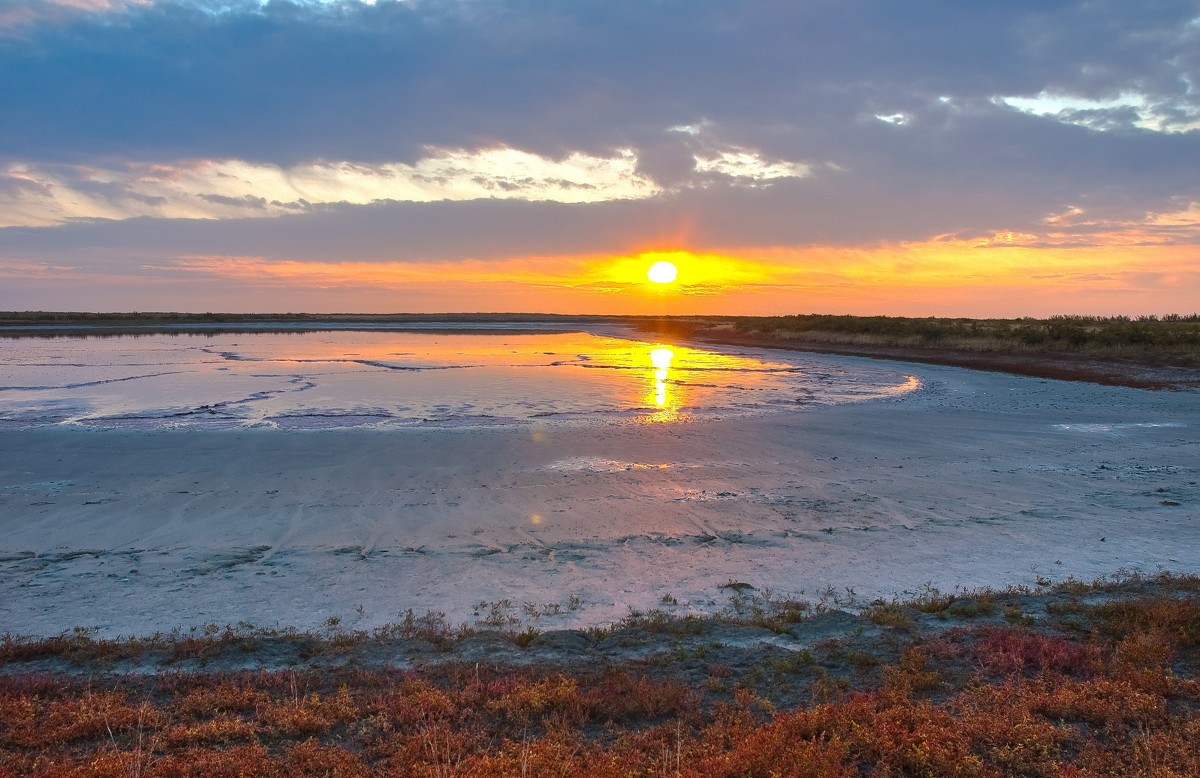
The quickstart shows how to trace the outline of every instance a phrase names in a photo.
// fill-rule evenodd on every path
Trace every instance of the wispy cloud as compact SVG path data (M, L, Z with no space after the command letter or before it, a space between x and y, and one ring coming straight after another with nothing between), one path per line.
M286 167L233 160L167 164L126 164L120 167L12 165L0 178L0 226L38 226L85 218L120 219L147 216L166 218L230 218L283 215L330 203L366 204L379 201L424 202L487 199L512 199L580 203L649 197L660 189L636 170L637 159L630 150L621 150L607 158L574 153L558 161L513 149L499 148L473 151L436 149L414 164L359 164L347 162L322 162Z
M174 219L228 219L296 214L328 203L360 205L385 201L417 203L490 199L582 203L645 199L666 190L640 169L637 156L632 149L619 149L605 157L575 152L557 160L514 149L501 147L474 150L429 148L426 156L412 164L394 163L315 162L287 167L238 160L155 163L129 162L119 166L14 164L0 174L0 227L53 225L76 219L123 219L143 217ZM722 148L695 155L686 181L676 181L674 188L706 185L714 175L750 186L764 186L780 179L803 178L810 174L806 164L764 159L757 151L741 148Z
M1134 128L1166 133L1179 133L1200 129L1200 102L1186 99L1154 102L1146 95L1132 92L1101 99L1072 95L1043 92L1031 97L999 97L994 99L1000 104L1011 107L1021 112L1099 131L1105 131ZM1181 97L1188 96L1186 90Z

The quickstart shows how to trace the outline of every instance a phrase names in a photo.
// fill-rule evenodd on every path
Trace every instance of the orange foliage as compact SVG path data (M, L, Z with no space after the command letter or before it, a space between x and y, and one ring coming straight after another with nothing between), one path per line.
M657 679L628 668L550 669L446 665L423 673L366 669L101 677L87 681L44 675L0 674L0 776L438 776L586 775L590 778L638 776L803 778L859 776L1044 776L1048 778L1123 775L1169 778L1200 775L1200 687L1194 677L1196 644L1190 621L1153 609L1112 609L1103 622L1109 637L1076 640L1011 626L961 630L902 651L898 662L882 669L880 686L838 693L782 712L731 674L711 699L678 681Z

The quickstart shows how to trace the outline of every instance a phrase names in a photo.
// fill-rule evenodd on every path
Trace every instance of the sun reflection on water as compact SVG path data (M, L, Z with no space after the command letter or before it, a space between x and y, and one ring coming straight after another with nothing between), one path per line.
M653 392L647 399L652 402L656 409L645 421L656 423L660 423L676 421L680 419L678 398L669 393L669 374L672 361L675 355L673 350L663 345L659 345L649 350L649 360L653 370Z
M650 354L651 363L654 368L654 400L656 405L661 408L667 404L667 382L671 361L675 353L667 348L660 347L652 350Z

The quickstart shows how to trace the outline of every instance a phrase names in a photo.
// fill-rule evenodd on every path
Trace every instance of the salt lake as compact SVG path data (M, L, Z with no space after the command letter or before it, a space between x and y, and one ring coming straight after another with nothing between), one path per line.
M21 338L0 341L0 425L11 427L59 425L139 429L178 428L271 427L286 429L364 426L487 426L545 422L672 422L868 400L912 391L917 380L893 368L798 353L697 347L599 331L559 331L535 326L464 330L452 324L418 331L236 332Z

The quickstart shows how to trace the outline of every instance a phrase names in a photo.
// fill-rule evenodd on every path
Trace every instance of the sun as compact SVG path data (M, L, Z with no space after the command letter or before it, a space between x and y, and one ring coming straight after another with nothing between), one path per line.
M669 261L661 260L652 264L647 271L647 276L650 281L659 284L668 284L673 282L677 279L678 271L676 265Z

